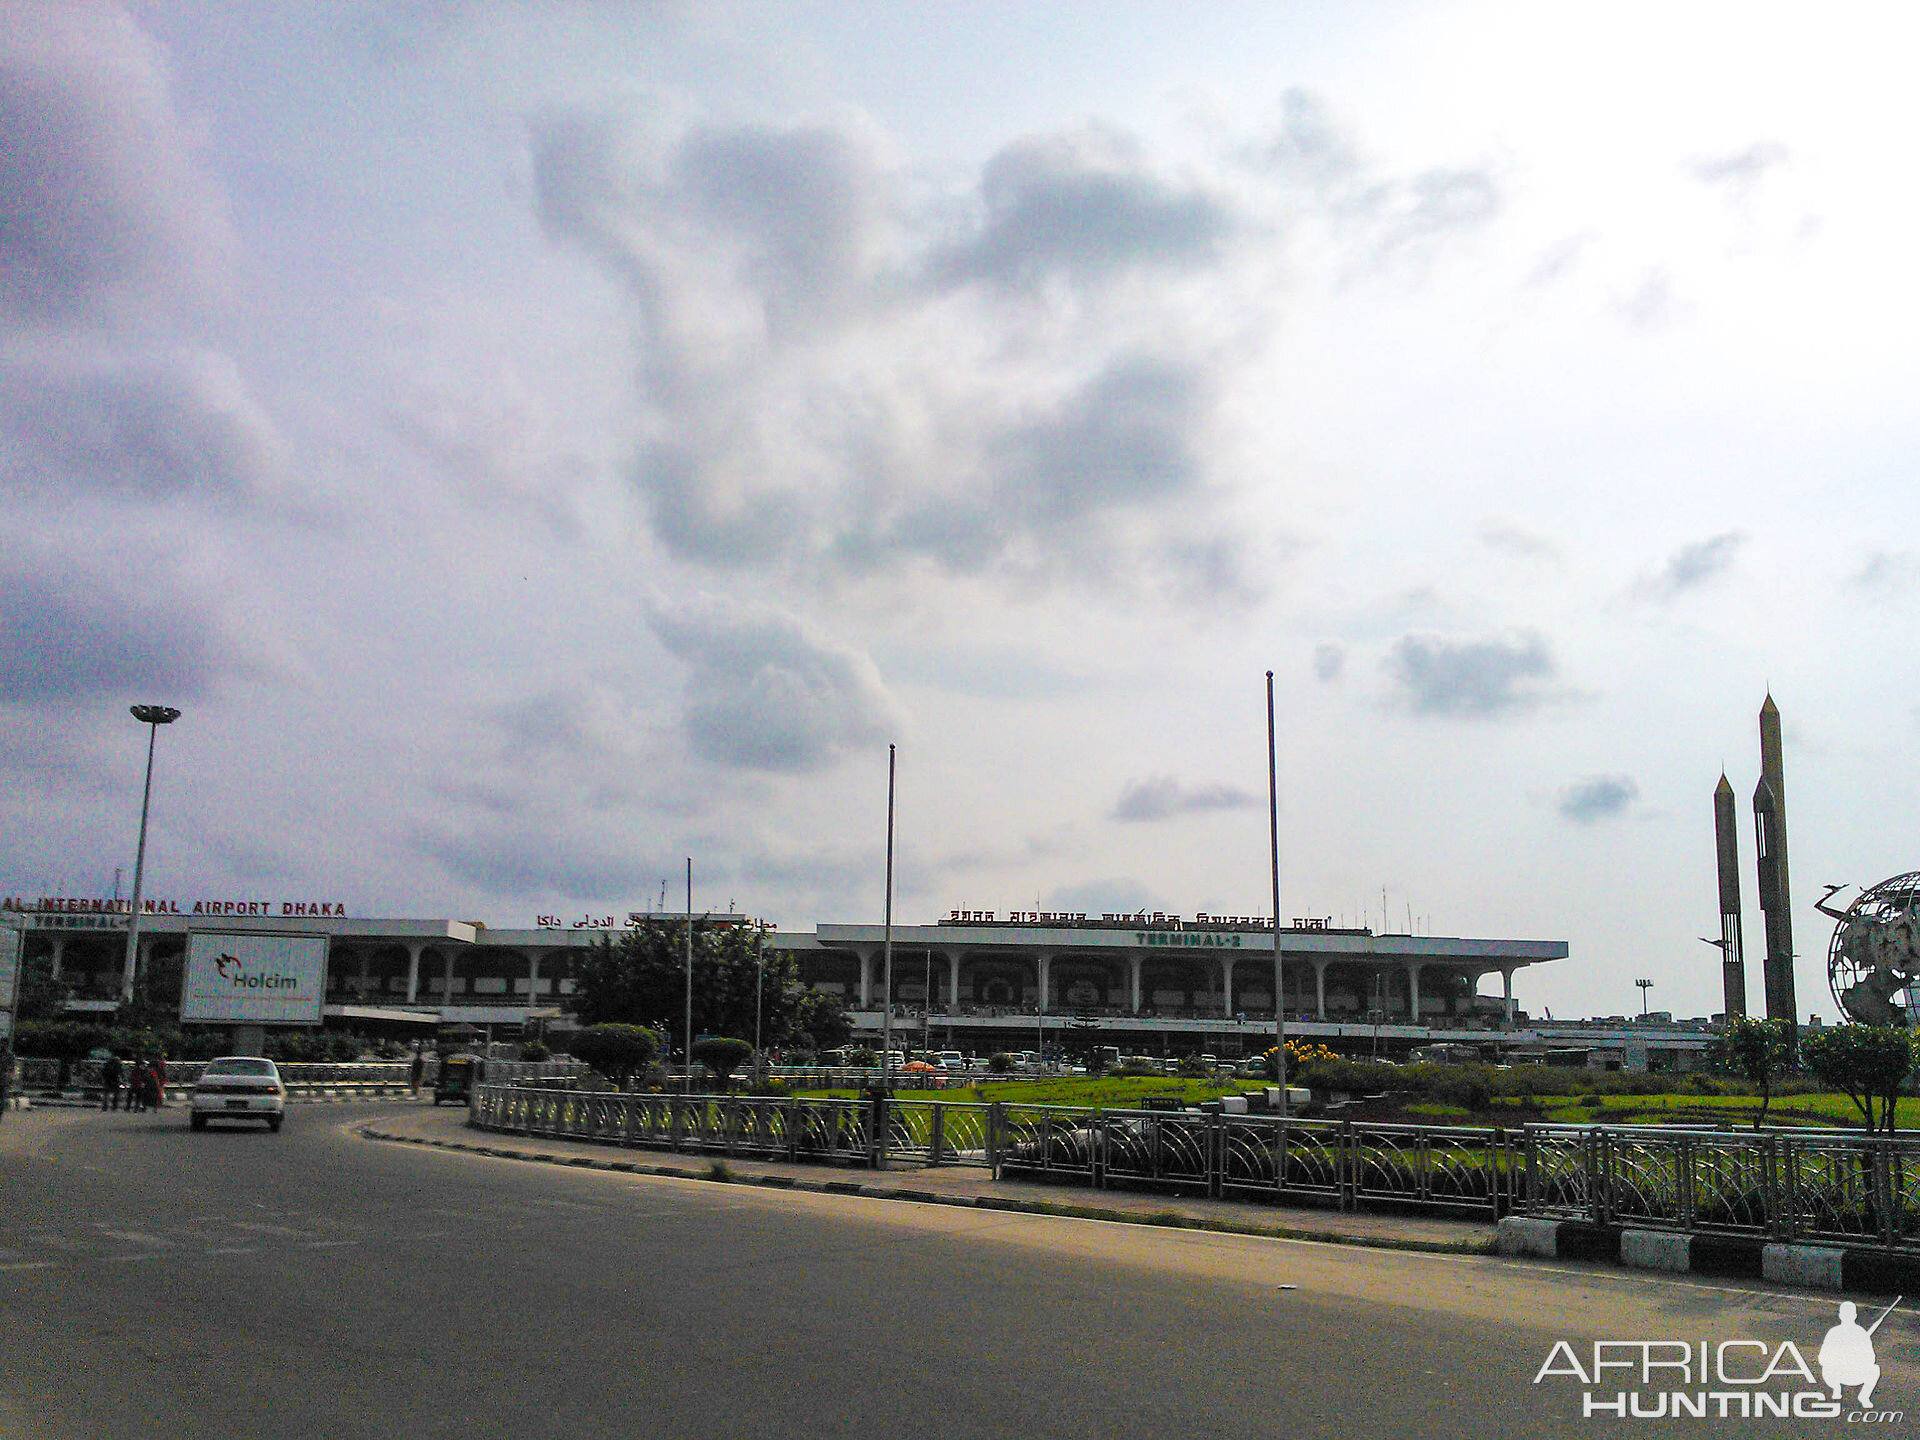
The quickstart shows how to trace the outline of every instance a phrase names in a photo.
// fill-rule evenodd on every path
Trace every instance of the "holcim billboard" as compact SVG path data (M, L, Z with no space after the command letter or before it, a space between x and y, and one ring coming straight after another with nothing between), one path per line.
M329 937L309 934L239 933L194 931L189 934L181 1019L190 1022L317 1025L321 1022Z

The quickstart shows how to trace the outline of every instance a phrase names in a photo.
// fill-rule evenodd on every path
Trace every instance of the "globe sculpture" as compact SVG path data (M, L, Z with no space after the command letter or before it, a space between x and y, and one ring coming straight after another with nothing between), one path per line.
M1837 920L1829 951L1829 980L1832 993L1845 1017L1860 1023L1908 1026L1914 1009L1911 988L1920 983L1920 871L1892 877L1862 891L1843 912L1826 903L1841 886L1832 886L1817 908Z

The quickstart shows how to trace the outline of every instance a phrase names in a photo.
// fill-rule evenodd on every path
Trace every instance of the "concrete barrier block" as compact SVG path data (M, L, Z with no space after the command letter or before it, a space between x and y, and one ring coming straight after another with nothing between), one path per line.
M1772 1282L1825 1290L1839 1290L1843 1288L1844 1251L1836 1248L1788 1244L1768 1244L1762 1250L1762 1272L1765 1279Z
M1851 1293L1894 1295L1920 1293L1920 1256L1874 1249L1849 1249L1845 1253L1842 1269L1845 1290Z
M1686 1234L1663 1231L1624 1229L1620 1238L1620 1261L1627 1267L1685 1273L1691 1269L1691 1237Z
M1553 1259L1558 1257L1557 1236L1560 1222L1525 1216L1504 1216L1497 1223L1496 1252L1504 1256Z

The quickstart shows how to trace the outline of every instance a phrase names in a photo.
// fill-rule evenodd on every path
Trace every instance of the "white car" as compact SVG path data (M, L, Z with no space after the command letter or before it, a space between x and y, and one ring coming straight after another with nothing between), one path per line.
M260 1057L230 1056L211 1059L192 1090L190 1124L194 1130L203 1130L212 1118L264 1120L271 1131L279 1131L284 1119L285 1087L273 1061Z

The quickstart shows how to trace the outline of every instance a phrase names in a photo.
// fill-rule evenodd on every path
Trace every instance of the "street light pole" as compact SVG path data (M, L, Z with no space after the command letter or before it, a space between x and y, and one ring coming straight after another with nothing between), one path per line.
M891 1090L892 980L892 924L896 745L889 743L887 828L883 944L883 1037L882 1088Z
M1642 1019L1646 1019L1648 1012L1648 992L1655 984L1650 978L1640 978L1634 982L1642 992Z
M1283 963L1281 943L1281 907L1277 805L1277 776L1273 671L1267 671L1266 678L1270 813L1270 843L1273 920L1276 1077L1278 1082L1278 1113L1283 1122L1288 1116L1288 1080L1284 1010Z
M756 1066L761 1084L765 1084L765 1067L762 1049L762 1023L764 988L764 949L765 927L762 923L758 928L757 962L755 1049Z
M179 718L181 711L170 706L142 704L130 706L130 713L137 720L150 726L150 733L128 931L127 950L121 990L122 1003L133 998L138 956L140 916L143 894L144 853L147 836L153 766L158 728Z
M692 1043L693 967L691 890L691 858L686 858L685 928L684 935L685 983L685 1046L684 1059L687 1090L691 1090Z

